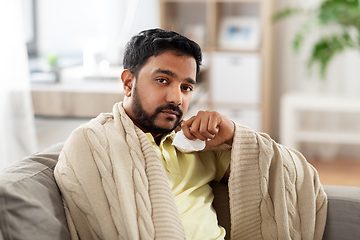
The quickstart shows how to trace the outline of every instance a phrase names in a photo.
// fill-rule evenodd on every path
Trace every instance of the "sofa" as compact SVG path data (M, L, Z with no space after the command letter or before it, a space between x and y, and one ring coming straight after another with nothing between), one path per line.
M16 240L20 239L35 240L60 240L70 239L70 235L66 222L65 211L63 207L61 195L54 179L53 171L63 144L63 142L49 147L37 153L27 157L11 165L0 172L0 240ZM329 200L327 221L323 239L330 240L347 240L360 239L360 188L355 187L335 186L324 186ZM219 224L223 226L228 230L230 226L229 219L229 209L227 191L227 185L220 183L212 183L215 196L214 207L218 213L219 220Z

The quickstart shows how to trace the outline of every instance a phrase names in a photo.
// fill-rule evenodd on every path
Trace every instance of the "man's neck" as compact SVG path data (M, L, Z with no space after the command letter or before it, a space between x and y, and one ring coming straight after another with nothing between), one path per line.
M155 142L159 147L163 134L156 134L158 135L151 133L154 139Z
M147 129L144 129L138 124L134 121L133 121L135 125L141 129L144 133L150 133L153 137L155 142L159 147L159 145L164 134L154 133L151 132L146 130Z

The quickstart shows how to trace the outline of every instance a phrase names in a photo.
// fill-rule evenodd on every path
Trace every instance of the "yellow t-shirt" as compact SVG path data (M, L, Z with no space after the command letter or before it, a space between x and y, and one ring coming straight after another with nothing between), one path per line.
M196 239L224 239L225 235L225 229L218 225L216 213L212 206L213 196L212 188L208 185L210 181L215 180L220 181L224 175L230 163L231 151L212 151L196 152L188 154L180 152L172 144L172 140L170 136L175 133L173 132L161 138L159 146L155 143L152 135L149 133L146 134L150 140L158 156L162 162L166 172L167 176L184 228L187 239L195 240Z

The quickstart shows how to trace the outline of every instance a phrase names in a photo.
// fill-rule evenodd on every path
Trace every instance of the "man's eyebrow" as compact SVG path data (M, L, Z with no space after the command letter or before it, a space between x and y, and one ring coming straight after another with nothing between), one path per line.
M189 83L195 85L196 85L196 81L191 78L186 78L185 80Z
M153 74L163 73L164 74L168 75L172 77L177 77L177 74L170 70L162 69L156 69Z
M176 78L178 77L177 74L170 70L162 69L158 69L156 70L155 70L153 74L155 74L162 73L170 76ZM186 78L185 81L191 84L196 85L196 81L194 79L190 78Z

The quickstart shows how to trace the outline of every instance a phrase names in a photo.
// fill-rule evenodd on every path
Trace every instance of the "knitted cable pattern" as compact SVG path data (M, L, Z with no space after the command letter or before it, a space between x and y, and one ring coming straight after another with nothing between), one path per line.
M257 138L261 149L259 157L260 165L260 171L262 175L262 184L261 186L263 199L264 198L261 210L262 218L266 220L262 224L262 234L265 239L301 239L300 221L297 208L297 198L295 182L296 178L295 166L291 156L287 150L273 141L267 134L262 134ZM270 181L269 182L270 175L277 176ZM283 203L279 209L279 203ZM279 222L283 222L284 225L280 225ZM277 195L276 199L272 198ZM273 230L277 228L277 232ZM277 203L272 201L276 200Z
M87 193L81 183L77 178L77 175L67 157L63 157L59 166L61 177L61 181L67 181L62 184L71 198L71 200L84 215L92 232L95 239L155 239L155 232L152 220L152 209L150 199L148 195L148 183L146 174L144 169L145 161L134 128L130 126L128 119L122 118L123 129L126 129L125 138L126 145L129 146L129 159L122 159L131 166L131 181L129 178L130 187L132 187L136 208L136 213L130 213L125 204L121 204L119 197L124 190L123 187L129 187L128 184L122 184L121 177L117 179L118 174L113 171L121 166L111 158L113 150L109 142L113 137L106 133L107 129L104 126L107 121L113 120L104 114L104 116L92 121L85 127L81 128L85 140L90 149L92 158L96 166L104 193L112 219L112 223L116 230L116 234L110 234L106 230L110 226L104 226L104 223L98 221L97 213L93 211L94 208L86 197ZM129 217L135 214L137 223L135 227L129 226L135 222L129 222ZM134 228L137 230L131 232Z
M297 167L294 161L299 161L288 149L276 143L267 134L260 134L258 138L259 146L261 150L259 155L260 167L260 171L262 175L262 183L261 187L264 200L262 202L262 209L261 213L264 220L262 223L262 233L265 239L300 239L303 237L301 233L301 224L298 206L298 197L296 187L296 181L303 182L305 179L297 179ZM270 175L272 176L270 181Z
M145 133L135 126L119 103L114 106L112 114L103 114L80 128L67 140L55 169L55 177L68 208L66 212L69 225L73 226L72 237L89 240L94 239L158 239L162 240L173 239L185 239L185 234L163 166ZM245 127L237 124L231 154L231 172L229 182L229 189L231 221L231 239L297 239L301 237L314 235L321 239L326 217L326 196L314 171L308 167L305 159L291 152L272 141L267 135L256 133Z
M180 217L178 213L176 205L163 167L161 162L158 158L151 143L146 135L138 128L134 126L132 121L128 118L121 105L121 104L114 106L114 114L116 119L120 114L121 118L121 122L127 134L126 137L127 141L132 152L139 155L136 157L141 157L143 166L135 169L145 169L145 174L141 174L141 178L147 187L148 196L144 196L140 199L147 198L144 200L150 200L143 202L147 205L148 212L152 214L152 219L144 219L144 227L149 225L147 221L153 222L153 228L155 228L155 239L185 239L185 234Z
M122 223L126 221L126 220L122 218L120 206L118 204L119 199L118 198L117 188L113 178L113 174L112 165L109 155L110 147L107 138L99 136L94 129L84 129L86 138L90 146L93 146L92 154L94 162L96 163L98 170L100 174L101 182L108 201L109 202L110 212L115 224L117 232L121 240L127 238L122 233L116 223ZM104 132L102 125L94 123L95 127L102 132ZM97 232L97 235L103 236L102 232ZM94 227L93 225L90 226Z
M232 152L231 173L229 181L230 201L232 226L241 226L237 228L232 228L231 239L301 239L300 219L297 207L297 193L295 184L297 179L294 162L287 149L275 143L268 135L256 133L245 127L237 125Z
M231 226L237 226L236 228L232 227L231 230L231 239L263 239L260 230L261 217L259 211L259 207L262 199L259 191L260 187L259 168L259 152L256 137L250 129L237 125L232 148L231 157L231 172L229 180L229 191L231 215Z
M185 234L182 224L164 169L153 148L151 143L145 134L135 126L119 103L114 105L113 114L101 114L95 119L77 129L68 140L64 147L64 153L60 158L55 173L60 189L63 193L69 211L67 215L75 227L74 234L84 239L185 239ZM65 152L71 153L71 157L65 157Z
M137 131L145 157L147 160L146 170L149 182L149 193L153 209L153 219L156 231L156 239L168 240L167 239L181 240L185 239L185 234L183 226L168 182L167 177L162 164L158 158L151 143L145 134L140 130Z
M301 238L300 220L298 214L296 207L297 205L297 197L295 184L296 178L296 173L290 169L294 169L294 165L289 154L288 158L287 156L281 159L287 159L288 161L284 160L283 162L284 176L285 196L287 204L287 209L289 225L289 230L291 239L296 240Z
M57 164L55 172L59 174L60 178L58 176L57 181L58 185L64 186L67 191L66 196L72 200L75 204L81 211L85 218L88 222L87 224L91 226L91 235L94 236L94 235L99 239L101 239L101 229L99 228L99 224L96 218L92 217L95 215L88 198L83 198L83 201L77 201L75 200L86 195L84 189L78 179L64 151L63 150L60 154L61 161ZM72 217L69 218L73 221L75 220Z
M137 217L139 232L140 239L154 239L155 235L155 231L151 215L152 215L152 209L150 200L149 195L149 185L146 174L145 170L145 160L144 155L140 146L140 143L132 122L132 121L123 114L120 115L121 123L125 132L125 140L128 146L129 146L130 154L133 165L132 164L133 170L132 178L134 185L134 189L135 201L137 212ZM118 113L118 109L116 109L114 113Z

